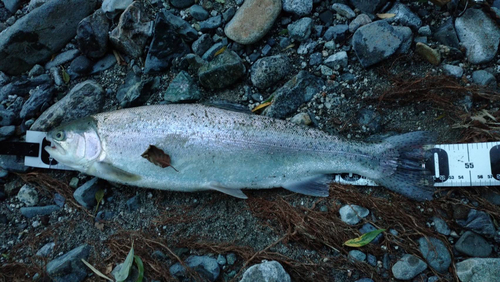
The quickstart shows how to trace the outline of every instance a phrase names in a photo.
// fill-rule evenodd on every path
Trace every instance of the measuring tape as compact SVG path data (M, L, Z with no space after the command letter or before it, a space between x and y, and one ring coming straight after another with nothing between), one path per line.
M431 152L432 156L425 164L426 169L433 172L434 186L439 187L492 186L500 186L500 142L488 142L484 143L444 144L425 147L425 149ZM51 159L49 155L43 148L51 144L45 138L47 133L35 131L27 131L26 138L26 143L19 143L25 147L27 142L38 146L31 147L31 156L25 156L25 166L55 169L72 170L72 168L62 165ZM368 186L378 186L375 182L359 175L348 173L342 173L340 174L334 174L334 182L344 184Z

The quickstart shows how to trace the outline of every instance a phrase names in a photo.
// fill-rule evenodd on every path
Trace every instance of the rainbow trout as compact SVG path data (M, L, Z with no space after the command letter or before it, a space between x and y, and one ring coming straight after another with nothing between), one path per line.
M138 107L97 114L60 126L49 132L47 138L52 144L44 149L57 161L84 173L122 184L166 190L186 191L215 190L240 198L247 198L241 189L261 189L281 187L299 193L316 196L327 196L332 173L355 173L366 177L391 190L416 200L430 200L433 194L432 177L421 167L426 155L421 146L431 141L428 133L420 131L391 137L375 144L346 141L316 129L296 125L286 121L195 104L184 105L174 104Z

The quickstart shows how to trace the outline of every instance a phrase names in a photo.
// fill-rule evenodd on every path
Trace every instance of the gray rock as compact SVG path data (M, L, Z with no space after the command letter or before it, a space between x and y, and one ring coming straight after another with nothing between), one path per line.
M21 214L27 218L32 218L36 216L50 215L52 213L61 209L59 207L55 205L49 205L47 206L27 207L22 207L20 208Z
M92 69L90 74L96 74L101 72L110 68L116 64L116 58L113 54L109 54L103 57L103 58L93 65Z
M346 17L348 19L352 19L356 17L356 13L348 6L344 4L336 3L335 2L332 6L332 9L342 16Z
M81 260L82 259L88 260L89 255L91 250L91 246L84 244L55 259L51 261L47 264L46 270L50 278L55 282L62 282L71 281L77 282L82 281L86 278L88 269Z
M4 126L0 127L0 141L1 141L5 140L14 135L14 134L16 130L16 126L12 125L8 125L10 126Z
M309 53L313 51L318 44L317 41L311 40L313 39L309 39L306 41L301 43L298 49L297 50L297 54L304 55Z
M487 257L492 253L492 248L488 242L482 237L470 231L466 231L458 240L455 245L456 250L462 253L472 257Z
M322 63L323 58L322 53L318 52L311 54L309 62L309 65L314 66L316 66Z
M365 217L369 214L369 210L363 207L356 205L346 205L342 207L341 207L339 211L341 218L342 221L350 225L354 225L360 222L361 219Z
M60 74L60 69L56 67L52 67L49 71L49 72L53 79L55 85L57 86L61 86L65 83L63 80L61 75Z
M196 101L202 98L202 95L196 83L195 82L186 71L181 71L172 81L169 85L166 91L163 96L163 99L169 102L174 103L190 101Z
M83 54L91 58L95 59L103 57L106 53L108 48L108 35L110 24L108 19L104 13L102 9L99 9L92 14L92 15L85 18L78 24L77 31L77 40L79 48Z
M283 10L289 13L292 13L299 16L305 16L310 14L312 10L313 6L313 0L283 0Z
M226 264L227 262L226 258L223 256L225 255L219 254L217 258L217 263L222 266Z
M197 55L193 54L187 54L187 55L183 57L180 61L180 69L185 70L186 70L193 73L197 73L200 67L208 63Z
M416 29L420 28L422 24L422 20L416 15L405 5L397 1L387 13L395 14L395 16L390 18L384 19L386 21L390 23L396 23Z
M464 71L462 67L446 64L444 64L441 66L445 74L448 75L458 78L461 78L463 75Z
M313 23L312 19L308 17L304 17L297 21L288 25L288 27L287 27L290 38L294 39L298 41L304 41L308 39L311 34L311 30L313 25Z
M500 258L472 258L463 261L456 264L456 272L461 282L469 282L492 281L497 281L500 276Z
M236 8L233 6L227 9L227 10L223 12L222 16L225 22L227 22L231 20L234 16L236 13Z
M416 257L410 254L406 254L392 266L392 272L396 279L405 280L410 280L415 277L426 269L427 269L427 264L423 261Z
M195 2L195 0L170 0L171 5L177 8L182 9L186 8L194 4Z
M398 33L395 32L394 28L385 21L378 21L361 27L354 33L352 41L353 48L362 66L366 68L379 62L393 55L400 47L403 41Z
M387 0L349 0L350 3L356 8L365 13L372 14L374 14L381 8L386 4Z
M48 1L46 0L30 0L29 3L28 7L28 11L31 11L46 3Z
M358 111L358 121L359 125L364 126L368 129L370 129L376 132L380 131L382 118L378 113L370 109L365 108Z
M483 70L477 70L472 73L472 78L473 82L479 85L483 86L487 86L492 88L496 88L497 83L494 75L487 71Z
M66 1L50 0L39 8L34 10L18 20L14 24L3 31L0 35L0 71L5 71L6 73L16 75L29 70L34 65L46 61L56 52L65 46L75 35L78 22L88 15L93 11L97 1L95 0L70 0ZM27 53L25 50L31 50Z
M377 259L374 255L370 254L367 254L367 261L369 265L370 263L370 265L375 267L376 265L377 267Z
M113 16L118 13L125 10L131 3L132 5L133 0L104 0L102 4L102 5L101 9L106 13L113 15Z
M32 89L40 85L46 84L50 84L51 82L50 76L46 74L43 74L38 76L31 78L27 80L22 77L16 79L12 79L12 81L6 85L0 88L0 100L4 100L8 98L8 96L13 95L24 97L29 94Z
M0 86L6 85L10 80L10 79L4 72L0 71ZM42 68L43 70L43 67Z
M431 36L432 34L432 33L431 29L429 25L425 25L427 26L423 26L418 29L418 34L422 36Z
M252 266L245 271L242 278L240 282L271 281L278 282L291 282L291 279L289 275L284 269L279 262L275 261L264 261L264 262Z
M87 74L92 70L93 64L86 56L80 56L76 58L71 62L68 72L72 72L77 74L79 75L83 75Z
M121 107L125 107L138 106L143 104L150 97L151 93L151 88L154 88L154 82L152 78L142 79L140 75L136 75L133 71L130 71L125 78L125 82L117 91L116 97Z
M54 59L45 64L45 68L46 70L50 70L51 68L56 67L63 64L68 62L76 58L80 53L81 52L77 49L73 49L61 53L54 57Z
M238 79L244 75L246 70L241 59L239 57L234 51L227 50L222 53L214 58L212 61L205 65L201 66L198 72L199 82L205 87L212 89L218 89L226 87L235 83Z
M37 115L40 110L47 108L55 92L55 87L48 85L39 86L33 90L30 96L23 105L20 114L20 119L28 119Z
M39 199L37 190L33 187L31 185L25 184L20 189L17 195L17 198L28 207L34 206L38 203Z
M21 4L21 0L4 0L2 1L6 9L13 14L17 13L16 12L19 8Z
M75 85L66 96L42 113L32 126L30 130L41 131L46 131L62 123L87 116L101 111L104 101L105 93L101 86L95 82L90 80L88 80Z
M334 74L332 69L330 67L323 65L320 66L320 71L323 76L325 76L329 77L333 75Z
M140 205L140 199L138 195L135 196L127 200L126 205L127 205L127 209L129 212L133 212L139 209Z
M15 120L16 115L11 111L2 109L0 109L0 126L7 126L13 124Z
M377 228L371 224L369 223L365 223L359 230L360 233L363 234L377 230ZM383 234L381 233L377 235L370 243L377 244L382 240L383 236Z
M227 47L222 42L218 42L212 46L202 55L202 59L206 61L208 61L212 60L217 52L223 48Z
M254 86L260 89L265 89L269 87L274 85L288 75L290 71L290 60L287 56L281 55L274 56L266 57L260 59L255 62L251 69L251 80Z
M133 58L137 58L141 56L148 39L152 34L152 30L153 24L147 15L144 5L140 2L133 2L121 15L118 24L111 32L109 36L109 40L114 46L118 50Z
M463 227L471 230L479 234L487 236L492 236L496 233L494 225L490 217L487 213L473 209L470 209L466 220L459 219L455 220L459 225Z
M10 172L24 172L28 171L29 167L25 166L24 165L24 157L17 156L11 155L0 155L0 167Z
M398 54L405 54L409 52L411 48L413 41L412 43L413 38L413 34L412 30L408 27L404 26L393 26L394 31L402 41L401 45L397 51Z
M222 25L222 16L220 15L216 15L218 16L213 17L201 22L199 22L200 30L203 32L207 32L216 29Z
M419 249L423 256L427 261L432 268L437 271L441 273L446 273L451 263L451 257L449 252L447 248L444 243L440 240L436 238L430 237L423 237L418 240L419 244Z
M364 14L359 14L355 19L350 22L348 27L350 32L353 33L360 27L368 24L372 22L372 21L368 15Z
M343 51L334 54L325 59L323 63L327 66L336 70L347 67L348 63L348 59L347 52Z
M434 39L444 45L449 46L455 48L459 48L459 42L455 28L452 18L450 18L447 20L434 32L433 37Z
M281 0L246 0L243 4L237 11L234 16L224 29L226 36L232 40L240 44L251 44L256 42L262 38L271 28L274 22L280 13L281 12L282 4Z
M487 190L486 190L481 193L483 197L491 203L495 205L500 205L500 195L498 192Z
M54 248L55 244L54 242L50 242L46 244L39 249L36 254L38 256L45 257L49 257L49 256L52 252Z
M98 183L98 178L93 178L92 180L88 181L76 189L74 193L73 194L74 199L81 205L87 209L92 209L97 203L96 198L95 196L100 187Z
M353 250L349 251L348 257L355 261L364 262L366 259L366 254L358 250Z
M59 193L55 193L54 196L54 202L57 206L62 207L64 206L65 202L66 199L61 195Z
M337 25L329 27L324 34L323 37L326 41L329 41L333 39L335 42L339 42L345 40L346 38L347 32L349 28L348 25L344 24L337 24Z
M434 228L437 232L446 236L448 236L451 232L451 231L446 222L442 219L438 217L433 217L432 220L433 220Z
M210 35L208 34L203 34L203 35L199 37L196 41L194 41L191 48L195 54L201 56L213 45L213 41Z
M235 254L233 253L229 253L226 257L228 265L234 265L235 261L236 263L237 258Z
M45 72L45 68L38 64L35 64L32 69L29 71L28 76L29 77L33 77L44 74Z
M293 117L292 118L290 121L293 123L295 123L301 125L309 125L313 122L312 121L308 113L299 113Z
M215 281L218 277L220 273L219 266L216 259L206 256L190 256L185 260L185 264L197 272L205 279L209 281ZM182 278L186 276L186 270L181 264L177 263L169 268L171 274L175 277L182 280Z
M369 278L361 278L363 279L359 279L354 282L373 282L375 281Z
M198 34L196 30L187 22L179 17L178 17L174 15L170 12L166 10L163 10L162 13L163 13L166 20L172 27L175 32L183 39L187 42L192 42L198 38Z
M456 31L461 43L466 49L466 55L469 62L473 64L480 64L489 62L494 58L498 50L498 46L500 42L500 29L492 19L479 9L468 9L462 16L456 19L455 24Z
M202 6L198 5L194 5L190 7L189 11L192 17L198 21L203 21L209 18L209 14Z
M319 78L305 71L300 71L297 75L292 78L280 88L275 91L272 95L274 95L274 102L266 109L265 114L268 116L282 119L296 112L296 111L303 103L308 102L312 99L312 97L320 91L323 85L323 81Z

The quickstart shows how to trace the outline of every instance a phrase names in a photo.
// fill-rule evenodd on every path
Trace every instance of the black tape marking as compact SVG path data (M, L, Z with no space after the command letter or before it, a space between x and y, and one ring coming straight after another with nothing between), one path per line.
M39 143L19 142L0 142L0 155L15 155L20 156L39 157L40 145Z

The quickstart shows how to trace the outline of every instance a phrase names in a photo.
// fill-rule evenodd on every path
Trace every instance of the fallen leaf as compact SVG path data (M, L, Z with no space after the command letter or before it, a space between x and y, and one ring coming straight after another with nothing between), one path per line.
M130 250L128 254L119 271L115 274L115 278L117 282L121 282L125 281L128 277L131 269L134 257L134 253L133 242Z
M364 234L359 237L352 239L349 240L344 243L344 245L352 247L360 247L364 246L368 244L372 241L381 233L387 229L379 229Z
M396 14L392 13L380 13L376 14L377 16L378 17L381 19L385 19L392 18L396 16Z
M64 68L61 67L62 76L63 80L66 84L69 83L70 79L70 75L66 72Z
M222 48L217 51L214 55L214 57L215 57L223 53L227 48L228 47L224 46Z
M152 163L163 168L170 167L171 167L177 172L179 171L171 165L171 159L169 155L159 148L151 144L148 148L141 156L145 158Z
M267 107L273 103L270 100L269 102L265 102L259 105L253 109L252 108L252 112L255 112L259 110Z

